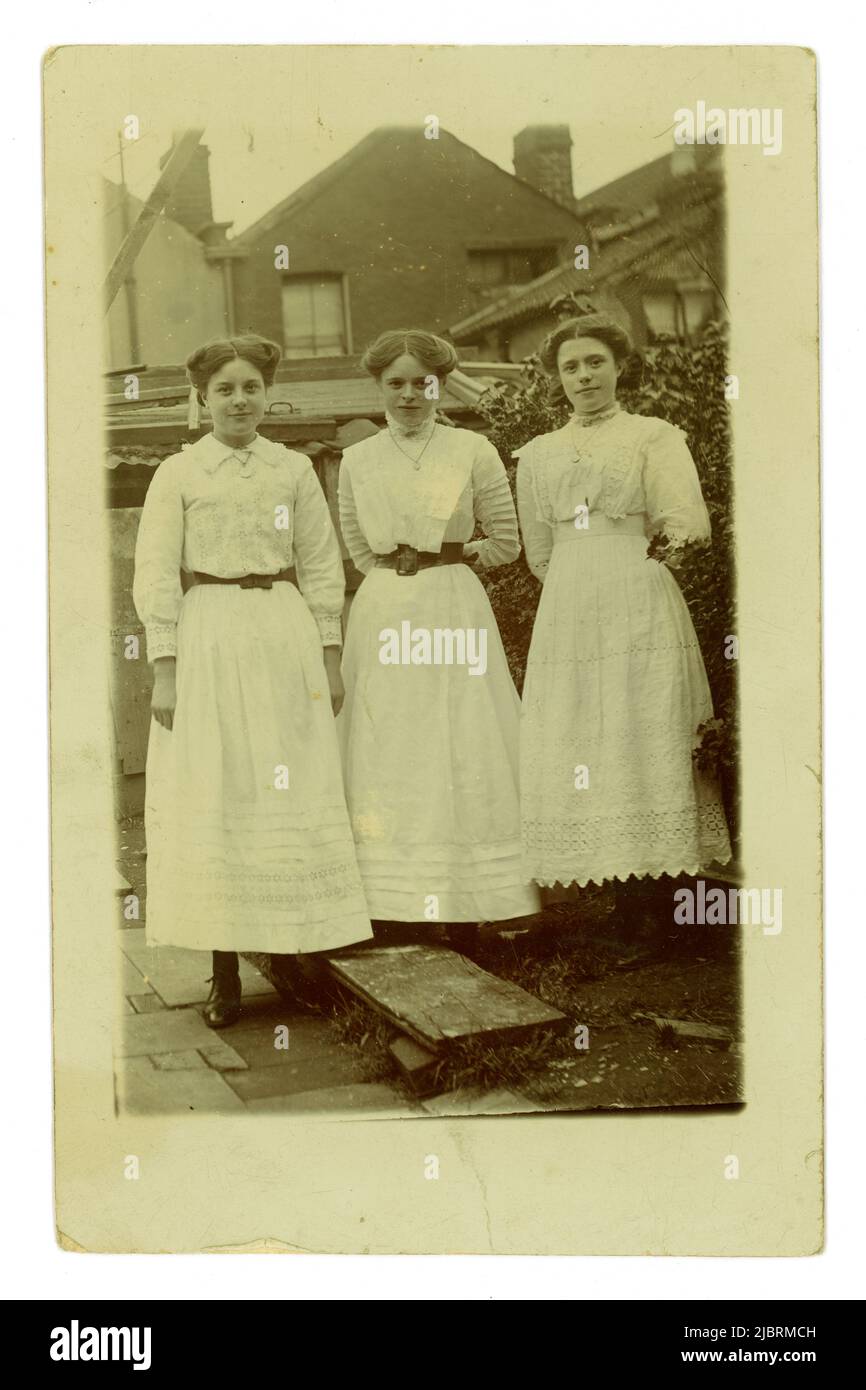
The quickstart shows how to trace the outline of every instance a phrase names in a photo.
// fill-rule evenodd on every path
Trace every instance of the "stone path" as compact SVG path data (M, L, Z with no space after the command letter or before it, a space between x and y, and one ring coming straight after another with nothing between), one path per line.
M342 1043L329 1020L293 1010L248 962L240 960L244 1007L240 1020L229 1028L216 1032L206 1026L200 1013L209 991L210 953L145 945L143 926L128 924L119 931L121 973L116 1048L116 1091L121 1108L138 1114L237 1113L321 1114L325 1118L358 1118L513 1113L539 1109L533 1101L513 1091L501 1090L481 1094L467 1090L425 1100L407 1099L396 1086L365 1080L367 1063L356 1047Z

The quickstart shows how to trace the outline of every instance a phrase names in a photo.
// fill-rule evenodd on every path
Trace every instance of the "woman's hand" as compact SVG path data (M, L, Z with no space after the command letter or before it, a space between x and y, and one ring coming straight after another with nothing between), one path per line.
M467 564L474 567L479 567L479 542L470 542L463 545L463 563Z
M152 714L158 723L168 730L172 731L176 702L176 662L174 657L163 657L154 661L154 682L151 703Z
M333 715L338 715L344 702L345 692L341 672L341 651L339 647L333 646L323 647L323 658L329 686Z

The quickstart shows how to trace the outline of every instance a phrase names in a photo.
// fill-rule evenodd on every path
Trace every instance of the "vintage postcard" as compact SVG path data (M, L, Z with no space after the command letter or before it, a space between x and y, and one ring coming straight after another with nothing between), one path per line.
M526 47L67 46L44 57L57 1236L64 1249L99 1252L290 1251L377 1253L800 1255L822 1247L822 958L816 61L798 47Z

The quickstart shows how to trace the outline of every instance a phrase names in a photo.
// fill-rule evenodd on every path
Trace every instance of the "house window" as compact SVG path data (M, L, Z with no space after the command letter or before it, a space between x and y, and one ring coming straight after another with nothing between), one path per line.
M650 293L643 296L643 306L652 341L662 335L671 336L681 343L689 343L697 336L716 311L716 295L712 289L699 287L695 288L682 288Z
M312 274L284 276L282 287L282 311L284 354L286 358L345 355L351 351L347 288L344 277Z
M468 254L468 278L473 285L482 290L525 284L553 268L557 261L555 245L529 248L514 247L502 249L469 249Z

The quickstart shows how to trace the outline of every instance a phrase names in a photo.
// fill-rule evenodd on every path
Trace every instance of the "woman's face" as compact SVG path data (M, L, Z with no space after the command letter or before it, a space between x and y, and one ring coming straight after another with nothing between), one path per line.
M386 409L399 422L411 428L421 425L436 408L436 399L428 399L425 391L429 384L428 378L432 375L417 358L410 354L403 354L388 365L379 377L379 384L383 394Z
M211 413L215 435L221 442L231 446L242 447L252 441L265 410L266 402L266 389L262 375L256 367L244 359L233 359L220 368L208 381L204 399Z
M589 337L565 340L558 349L557 368L562 386L569 401L577 414L594 413L613 402L621 367L617 366L611 349L602 341Z

